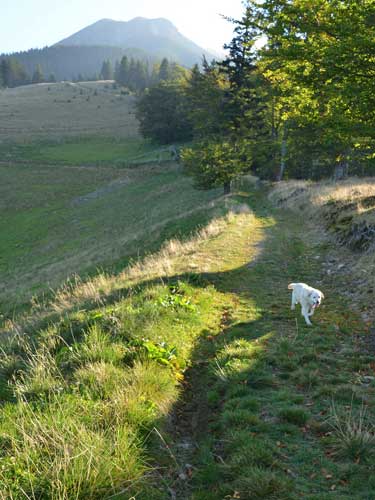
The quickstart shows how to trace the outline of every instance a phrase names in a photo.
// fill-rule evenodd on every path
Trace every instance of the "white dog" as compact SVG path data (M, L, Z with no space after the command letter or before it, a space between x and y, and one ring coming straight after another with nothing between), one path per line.
M313 315L315 308L319 307L324 296L322 292L318 290L311 287L304 283L292 283L288 285L288 289L293 290L292 294L292 298L291 309L294 310L295 309L295 305L299 303L301 306L301 311L302 315L305 319L307 325L311 326L312 324L310 321L309 317Z

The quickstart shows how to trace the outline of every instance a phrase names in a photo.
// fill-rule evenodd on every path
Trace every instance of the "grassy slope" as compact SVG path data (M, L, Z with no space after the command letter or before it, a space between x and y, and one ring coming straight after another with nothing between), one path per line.
M162 252L112 280L110 286L102 282L99 300L90 304L79 304L43 329L29 330L31 342L20 339L8 347L2 361L3 395L10 400L3 412L1 431L5 460L0 476L2 497L39 497L41 491L50 498L126 498L170 498L216 499L221 498L348 498L372 499L375 486L370 474L373 467L372 435L354 427L346 443L336 428L350 415L356 424L363 400L370 420L374 415L374 384L372 359L362 349L363 326L348 310L334 284L323 276L316 256L324 257L326 246L305 241L303 227L290 213L271 210L262 194L252 192L249 200L255 215L243 213L217 223L197 239L184 245L170 244ZM314 317L314 327L308 329L289 309L288 282L299 279L322 287L328 299ZM175 460L170 461L163 442L153 430L155 426L165 435ZM179 398L175 383L185 376ZM163 467L147 473L149 462ZM169 412L173 417L166 426L165 417Z
M131 95L122 95L119 89L113 88L112 82L84 82L76 83L67 82L51 84L40 84L0 90L0 138L1 142L13 141L19 143L41 140L60 140L71 137L96 137L139 138L138 125L135 115L135 97Z
M192 189L191 180L181 175L177 166L170 163L164 165L152 164L129 169L121 169L108 165L104 167L24 166L17 164L10 166L0 166L2 182L0 189L0 205L2 214L0 228L4 250L0 257L0 268L2 276L0 287L0 297L3 312L14 309L16 304L21 305L33 294L38 294L58 285L71 274L95 271L96 267L117 263L118 267L122 267L126 259L157 248L160 241L176 235L186 235L200 223L205 223L216 210L215 206L207 206L221 195L217 189L203 194Z

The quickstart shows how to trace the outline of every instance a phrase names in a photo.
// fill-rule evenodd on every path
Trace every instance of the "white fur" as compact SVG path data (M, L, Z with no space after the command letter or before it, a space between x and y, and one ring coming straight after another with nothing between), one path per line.
M319 307L321 302L324 297L323 293L319 290L315 289L304 283L292 283L288 285L288 289L293 290L292 295L292 300L291 309L294 310L295 309L295 305L299 303L301 306L301 311L302 315L305 319L307 325L311 326L312 324L309 317L313 315L315 308Z

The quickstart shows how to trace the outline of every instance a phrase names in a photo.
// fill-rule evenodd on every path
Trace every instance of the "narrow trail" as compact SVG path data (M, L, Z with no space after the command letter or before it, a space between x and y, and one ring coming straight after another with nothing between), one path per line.
M191 367L186 374L180 399L174 410L168 431L172 437L172 446L179 468L171 486L170 495L175 498L200 500L227 499L352 498L375 498L375 481L363 481L372 468L365 451L354 449L352 457L335 431L333 405L338 416L358 412L365 401L369 417L375 410L374 384L369 384L373 370L369 357L361 346L361 340L366 333L364 326L348 309L332 279L323 273L321 264L328 249L327 242L311 240L304 224L287 212L274 210L268 203L263 192L252 193L249 203L253 213L229 230L224 236L207 244L196 257L204 284L213 286L226 297L218 333L204 336L196 346ZM292 313L287 285L290 281L303 281L323 290L327 298L312 320L313 327L306 326L298 308Z

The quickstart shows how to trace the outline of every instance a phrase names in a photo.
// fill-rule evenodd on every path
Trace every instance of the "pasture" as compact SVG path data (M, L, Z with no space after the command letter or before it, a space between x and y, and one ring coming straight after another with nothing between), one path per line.
M166 237L183 236L208 220L217 209L215 202L222 192L215 190L202 193L193 189L191 180L181 175L179 167L172 163L158 165L152 164L127 169L110 166L103 167L27 166L21 165L1 166L0 205L1 209L0 230L3 250L0 259L0 269L2 277L0 288L0 299L3 311L16 309L33 295L38 295L56 286L73 274L94 273L97 267L121 266L128 258L141 255L159 245Z
M135 115L135 96L122 93L118 88L114 88L112 80L99 82L84 82L74 83L70 82L37 84L8 89L0 90L0 143L15 141L19 143L34 141L61 141L65 138L98 136L102 137L133 138L139 137L138 130L138 125Z
M198 225L207 221L215 210L215 200L219 195L219 191L200 193L193 188L191 180L182 175L179 166L171 162L169 152L142 139L139 135L134 109L134 96L121 92L110 82L90 82L76 83L64 82L53 84L39 84L0 91L0 205L1 209L0 232L2 241L0 294L1 312L7 316L22 307L32 297L47 293L73 275L95 274L98 268L119 268L132 257L137 257L157 248L166 236L185 236Z

